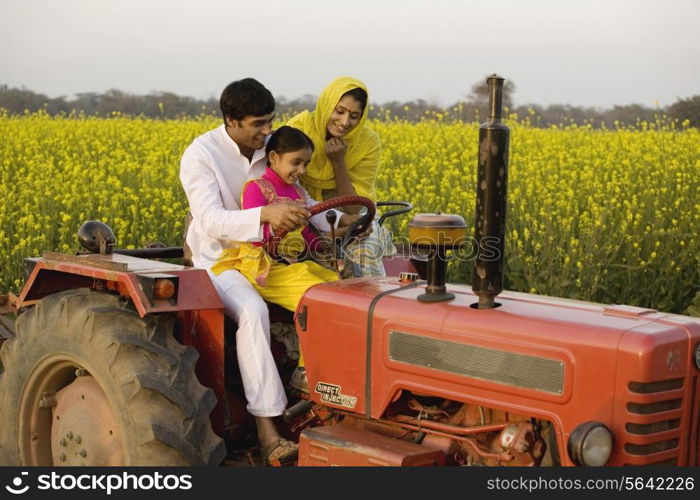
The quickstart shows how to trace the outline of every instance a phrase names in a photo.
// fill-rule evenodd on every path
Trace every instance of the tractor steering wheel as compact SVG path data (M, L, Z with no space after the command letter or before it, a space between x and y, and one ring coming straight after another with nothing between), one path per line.
M319 203L310 208L311 217L327 210L343 206L354 205L359 205L367 208L367 213L359 219L349 226L341 242L341 246L344 246L371 224L376 214L376 207L373 201L365 197L354 195L346 195L332 198ZM289 232L281 228L275 232L268 248L268 251L273 258L277 257L277 243Z

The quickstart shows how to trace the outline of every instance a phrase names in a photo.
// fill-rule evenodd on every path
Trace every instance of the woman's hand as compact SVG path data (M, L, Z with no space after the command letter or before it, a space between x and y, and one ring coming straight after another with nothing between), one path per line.
M345 154L347 150L347 143L341 138L337 138L333 137L326 142L325 147L326 154L333 167L336 192L337 196L352 195L357 195L356 191L352 183L345 161ZM349 206L345 210L351 214L358 214L360 207L355 206Z
M333 137L326 142L325 147L325 151L328 158L335 166L342 164L344 167L344 159L347 148L346 144L342 138L337 138Z

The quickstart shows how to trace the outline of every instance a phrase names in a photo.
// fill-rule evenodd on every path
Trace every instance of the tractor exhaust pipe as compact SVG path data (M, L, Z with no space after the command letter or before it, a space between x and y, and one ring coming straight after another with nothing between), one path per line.
M494 299L503 289L503 268L505 244L505 230L508 152L509 146L509 128L502 123L502 100L504 79L494 74L487 78L490 96L489 102L490 112L488 120L479 127L479 146L476 197L475 236L477 248L477 256L473 263L472 288L479 298L478 309L490 309L498 306Z

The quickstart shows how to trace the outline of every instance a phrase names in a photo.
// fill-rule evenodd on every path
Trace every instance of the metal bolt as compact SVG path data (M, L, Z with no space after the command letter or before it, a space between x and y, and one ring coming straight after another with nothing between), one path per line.
M72 432L73 431L69 431L66 436L70 440L72 440L74 436Z
M56 407L57 403L54 390L50 392L43 392L42 397L39 402L39 408L45 408Z
M59 443L61 445L59 446L66 447L67 445L67 441L65 439L61 439Z
M86 457L87 455L87 453L85 449L82 449L80 452L80 456L82 457Z
M76 435L75 440L76 443L79 444L80 444L82 440L80 435Z
M59 460L62 461L66 461L66 457L65 453L63 453L59 456Z
M75 375L76 377L80 377L85 376L87 372L86 371L84 368L80 367L76 367L75 371Z

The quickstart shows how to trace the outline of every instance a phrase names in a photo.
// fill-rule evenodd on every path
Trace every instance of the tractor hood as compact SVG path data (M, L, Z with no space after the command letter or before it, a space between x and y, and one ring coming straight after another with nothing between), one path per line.
M405 285L395 278L361 278L313 286L302 299L296 317L312 398L319 403L378 419L402 390L536 416L556 423L566 434L582 421L599 420L624 432L630 404L650 405L671 399L688 400L688 405L672 404L679 419L698 401L689 377L699 375L693 356L700 337L700 323L692 319L629 306L610 306L506 291L498 297L499 307L483 311L472 307L479 299L468 286L447 285L456 298L448 302L426 303L416 299L425 289L425 281Z

